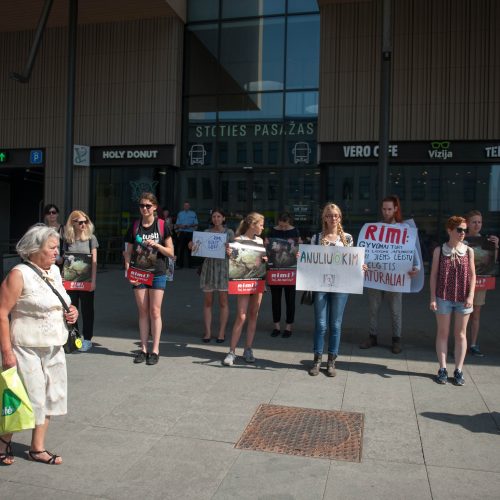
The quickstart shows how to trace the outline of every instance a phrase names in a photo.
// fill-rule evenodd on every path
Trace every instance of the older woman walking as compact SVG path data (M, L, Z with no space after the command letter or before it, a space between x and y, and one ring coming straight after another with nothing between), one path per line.
M65 320L71 324L77 322L78 312L64 289L59 271L55 264L59 247L59 233L53 228L38 224L30 228L18 243L16 249L21 258L28 264L19 264L12 269L0 288L0 345L3 369L7 369L17 365L17 371L24 384L35 413L35 427L32 433L31 445L28 451L28 458L33 461L54 465L62 463L61 457L45 450L45 438L51 415L63 415L67 413L67 384L66 361L63 348L68 336ZM0 439L0 462L8 466L14 462L11 444L12 434L4 434ZM49 281L64 299L70 311L66 314L59 299L49 288L45 280ZM36 271L28 266L34 266Z

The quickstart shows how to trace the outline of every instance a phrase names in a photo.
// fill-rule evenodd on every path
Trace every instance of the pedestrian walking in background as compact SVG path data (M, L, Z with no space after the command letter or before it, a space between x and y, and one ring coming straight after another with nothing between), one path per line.
M243 356L247 363L254 363L255 359L253 353L253 345L256 329L257 320L263 295L262 293L253 293L255 294L241 295L237 295L237 306L236 317L231 336L230 345L230 349L223 362L223 365L232 366L236 358L236 350L245 322L247 322L245 346ZM263 239L260 236L264 228L264 215L255 212L251 212L242 220L236 232L236 236L235 240L240 242L251 241L258 245L264 245ZM268 260L264 256L263 260Z
M388 302L391 313L392 321L392 342L391 351L395 354L401 353L402 349L401 345L402 323L402 293L368 288L367 291L369 303L369 338L358 346L362 349L367 349L378 345L378 322L380 309L384 299ZM397 196L392 195L383 199L381 209L384 223L389 224L403 223L403 218L400 200ZM416 249L413 255L413 265L412 270L407 273L412 278L418 274L421 264Z
M292 334L292 326L294 322L295 314L295 302L296 290L295 285L269 285L271 291L272 303L272 309L274 328L271 333L271 337L278 337L281 333L281 328L280 324L281 318L281 300L283 293L285 297L286 314L285 321L285 328L282 334L283 338L289 338ZM292 220L289 213L284 212L279 216L277 225L270 229L267 238L277 238L286 240L295 247L301 242L299 230L291 224ZM268 243L266 238L266 245Z
M328 354L326 374L331 377L336 376L335 361L338 356L341 337L341 330L343 315L348 297L348 293L322 292L315 291L314 296L314 313L315 317L314 344L313 348L314 356L313 364L309 371L310 376L318 376L321 367L325 336L328 330ZM311 245L353 247L353 239L351 235L344 232L342 225L342 212L336 204L329 202L324 207L321 214L322 226L322 231L314 235L311 240Z
M83 320L83 333L84 339L80 351L89 351L92 347L92 342L94 322L94 293L96 285L97 263L97 254L98 242L94 234L94 226L87 214L79 210L73 210L69 216L64 231L64 238L63 247L64 253L67 259L67 253L73 256L78 256L78 254L91 255L91 281L89 290L72 290L68 291L72 304L80 310L80 316Z
M483 357L484 355L481 351L478 342L478 337L480 325L481 309L485 304L486 294L487 290L477 290L476 288L474 295L473 310L470 317L470 338L469 353L477 357ZM480 237L483 222L481 212L477 210L472 210L466 214L467 230L467 237ZM495 263L498 257L499 238L493 235L489 235L487 239L495 245Z
M467 349L466 329L468 321L473 309L473 303L476 275L475 276L474 251L463 243L467 226L465 217L453 216L447 220L446 228L449 238L448 242L435 249L433 255L430 279L430 309L436 313L437 326L436 351L439 364L439 370L435 381L441 384L446 384L448 380L447 363L448 340L452 313L454 313L454 329L455 349L454 353L455 367L453 381L455 385L463 386L465 382L462 369Z
M183 268L184 266L191 267L191 257L189 249L189 242L192 241L193 231L197 229L198 223L198 219L196 214L192 209L191 211L190 203L186 201L183 206L183 210L178 213L175 225L174 226L177 232L177 259L176 264L179 269Z
M228 278L229 260L227 254L225 259L209 258L205 258L202 265L200 273L200 287L204 293L204 304L203 308L204 328L204 335L201 340L206 343L210 342L212 336L211 331L213 300L215 291L218 295L219 301L219 332L216 342L220 343L224 342L227 323L229 316L228 291ZM225 227L225 214L220 208L214 208L211 213L211 218L212 226L204 232L223 233L227 235L227 243L234 241L234 232L230 229ZM190 251L192 247L192 240L189 244Z
M58 207L54 204L51 203L46 205L43 210L44 222L47 226L52 228L56 230L59 235L60 241L59 252L56 261L56 266L62 266L63 260L63 253L62 246L63 248L64 229L64 225L60 223L58 218L60 212Z
M78 318L78 311L71 303L70 298L63 287L61 275L55 263L59 247L59 234L56 229L38 223L29 229L17 244L16 250L25 263L19 264L12 269L0 288L0 346L3 370L6 370L17 365L17 371L25 387L35 415L35 422L28 454L30 460L51 465L58 465L62 463L61 457L46 450L45 439L51 416L67 414L67 379L66 360L63 347L68 337L68 330L65 323L74 324ZM14 461L11 443L12 434L0 435L0 464L11 465ZM46 279L59 293L69 308L69 312L65 312L59 297L49 289Z
M162 219L158 219L155 214L158 204L156 197L151 193L146 192L141 194L139 201L140 219L132 224L129 228L126 236L127 248L125 255L125 264L126 276L133 288L139 315L139 325L141 349L134 359L134 363L141 363L145 362L149 365L156 365L159 359L159 346L162 328L161 308L167 280L167 258L174 258L174 249L170 232ZM150 333L152 337L152 348L148 353L148 342Z

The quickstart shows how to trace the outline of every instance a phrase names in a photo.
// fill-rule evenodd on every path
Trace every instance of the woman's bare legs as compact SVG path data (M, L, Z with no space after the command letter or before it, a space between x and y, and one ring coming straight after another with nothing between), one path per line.
M162 329L162 319L161 312L162 302L164 295L164 290L154 289L149 289L149 312L151 329L151 333L153 341L152 350L153 353L159 354L159 348L160 340Z
M134 293L139 314L139 325L141 348L142 352L147 352L147 347L149 338L150 328L149 296L148 289L142 288L134 288Z
M450 325L451 314L436 314L437 325L436 346L436 351L439 364L440 368L446 368L446 362L448 346L449 329Z
M228 292L223 291L218 291L219 296L220 318L220 322L218 339L224 339L229 316Z
M454 321L455 355L455 367L462 371L464 361L467 351L467 338L466 336L467 324L469 320L469 314L465 315L463 314L455 313L454 317Z
M204 323L205 333L203 339L211 339L211 328L212 316L213 296L213 292L204 292L204 307L203 311Z

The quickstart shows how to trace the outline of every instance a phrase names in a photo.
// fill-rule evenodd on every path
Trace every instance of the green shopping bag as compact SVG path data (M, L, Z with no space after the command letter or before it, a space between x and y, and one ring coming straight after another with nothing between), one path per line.
M2 401L0 420L0 435L27 429L31 429L35 427L35 419L33 410L24 386L17 372L17 368L15 366L0 373L0 390Z

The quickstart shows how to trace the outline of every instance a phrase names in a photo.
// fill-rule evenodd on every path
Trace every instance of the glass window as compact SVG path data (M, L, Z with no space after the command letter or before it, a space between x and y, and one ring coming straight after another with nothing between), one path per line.
M210 178L208 177L203 177L202 180L202 198L205 200L210 200L213 198L212 183Z
M285 11L285 0L222 0L222 17L227 18L248 17L269 15L278 14L283 14Z
M237 201L240 202L244 202L246 201L247 187L247 182L243 180L238 180L237 183Z
M362 200L368 200L370 199L371 191L371 177L369 176L360 176L359 179L359 199Z
M186 51L189 56L185 58L186 64L185 92L189 94L212 94L216 93L217 87L217 78L219 66L217 59L218 47L218 26L215 24L206 24L204 25L195 25L187 28L186 47Z
M318 88L319 84L319 63L320 41L320 24L319 15L311 16L293 16L288 18L287 33L286 76L286 89Z
M272 165L276 165L278 163L279 153L279 143L276 141L271 141L269 142L268 143L268 164Z
M188 21L195 21L210 20L217 19L219 15L219 0L188 0L187 13Z
M247 163L247 144L244 142L238 142L237 145L237 153L236 157L237 163Z
M224 120L249 121L272 119L282 119L283 113L283 96L281 92L273 93L264 93L237 95L230 95L220 96L219 101L219 119Z
M221 31L221 44L219 89L221 93L235 92L235 83L240 91L282 90L284 82L284 18L270 18L245 21L223 23Z
M218 148L218 160L219 164L227 164L228 158L228 146L227 142L218 142L217 146Z
M286 95L285 113L287 118L316 118L318 114L318 92L314 91L315 92L288 92Z
M201 97L191 97L186 100L186 106L187 106L189 122L213 122L216 120L217 100L216 96L205 96Z
M253 162L256 164L262 164L263 162L263 143L261 142L253 142Z
M189 177L187 180L187 197L193 199L197 198L197 181L196 177Z
M318 4L317 0L288 0L288 13L303 12L319 12Z

